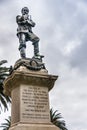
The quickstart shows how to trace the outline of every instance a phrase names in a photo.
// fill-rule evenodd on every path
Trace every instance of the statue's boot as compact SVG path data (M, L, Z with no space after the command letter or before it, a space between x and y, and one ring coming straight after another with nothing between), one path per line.
M39 47L38 42L35 42L33 43L34 47L34 56L38 57L39 55L40 57L39 51Z
M26 43L25 45L22 41L19 46L19 49L21 58L26 58L26 53L25 51L26 47Z

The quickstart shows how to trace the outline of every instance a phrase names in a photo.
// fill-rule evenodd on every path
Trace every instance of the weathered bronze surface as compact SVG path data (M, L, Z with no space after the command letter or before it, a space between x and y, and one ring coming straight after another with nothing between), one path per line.
M17 35L19 39L19 44L20 42L19 49L21 58L26 58L26 52L25 51L26 47L26 43L27 41L31 41L34 47L34 57L40 57L39 52L39 45L38 44L40 39L32 32L32 27L35 27L35 22L32 21L34 20L32 20L30 15L29 14L29 9L26 7L24 7L24 9L23 7L21 11L22 15L23 16L19 15L16 17L16 21L18 25L17 31Z

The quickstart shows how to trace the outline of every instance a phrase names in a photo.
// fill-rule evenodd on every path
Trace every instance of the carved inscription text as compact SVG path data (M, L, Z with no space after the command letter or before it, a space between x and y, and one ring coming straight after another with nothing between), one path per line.
M21 119L26 122L26 121L30 122L34 121L35 122L39 122L44 123L49 122L50 118L49 113L49 107L48 92L48 88L44 87L32 86L21 86Z

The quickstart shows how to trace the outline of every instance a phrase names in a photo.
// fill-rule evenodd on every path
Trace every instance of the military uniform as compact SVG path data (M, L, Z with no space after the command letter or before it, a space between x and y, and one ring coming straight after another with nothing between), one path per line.
M32 32L32 27L36 26L35 25L35 24L30 18L29 20L28 10L27 9L29 8L25 7L22 9L22 12L22 16L18 15L16 18L16 21L18 25L17 31L17 35L19 39L19 44L20 42L19 48L21 57L24 58L26 57L25 48L26 50L26 43L27 41L31 41L34 46L34 56L38 56L39 54L39 47L38 43L40 39ZM23 12L24 10L24 8L26 12L27 11L27 13L25 12Z

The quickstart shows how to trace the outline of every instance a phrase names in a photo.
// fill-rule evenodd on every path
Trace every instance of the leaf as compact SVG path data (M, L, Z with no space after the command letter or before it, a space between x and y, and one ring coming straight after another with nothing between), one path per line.
M3 63L7 63L7 60L2 60L1 62L0 60L0 65L5 64Z
M2 123L0 127L3 127L3 130L9 130L9 128L11 125L11 117L9 115L8 119L5 119L6 123Z
M4 80L8 77L9 73L9 68L5 67L1 67L1 65L4 65L2 64L7 63L7 60L4 60L0 61L0 109L1 111L4 106L4 111L7 110L8 110L8 105L6 104L11 103L11 99L3 93L3 84ZM2 108L2 106L3 106L3 107Z
M58 110L54 111L53 110L51 107L50 112L51 122L62 130L68 130L66 127L65 121L63 120L62 119L61 113L58 113Z

